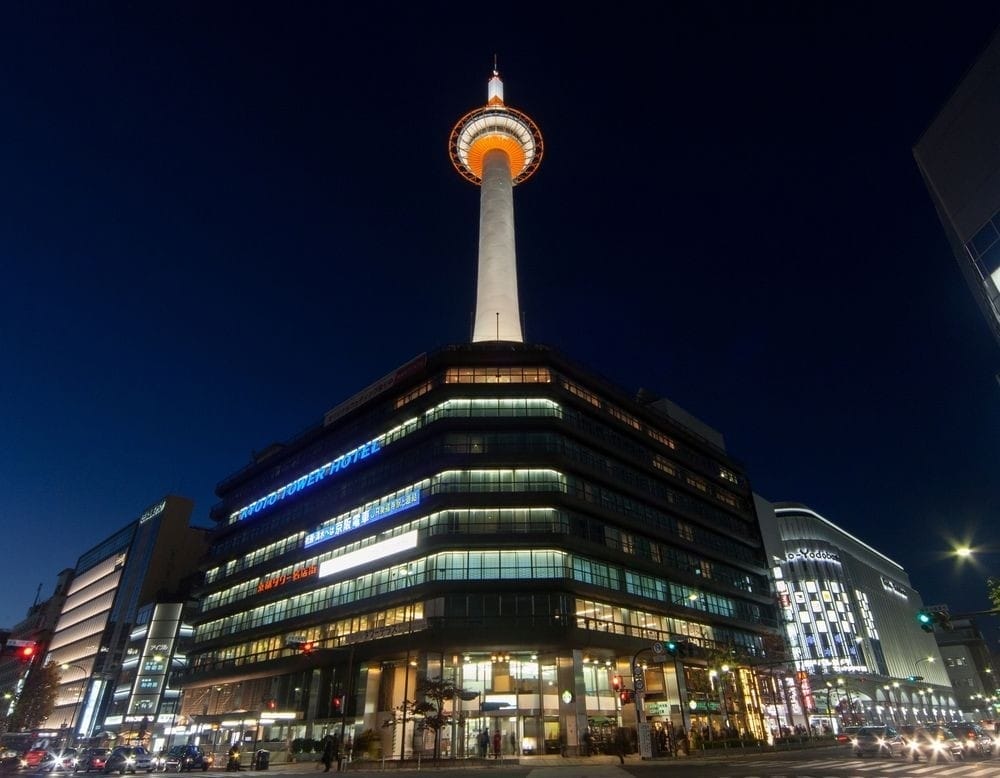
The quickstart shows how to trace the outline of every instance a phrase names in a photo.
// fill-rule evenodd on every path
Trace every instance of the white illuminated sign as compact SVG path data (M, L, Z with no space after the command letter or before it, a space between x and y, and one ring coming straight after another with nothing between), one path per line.
M800 548L794 551L790 551L785 554L785 562L792 562L805 560L812 561L824 561L840 563L839 555L831 551Z
M414 530L372 545L320 563L319 578L342 572L355 567L371 563L391 555L417 547L418 532Z
M904 587L883 576L882 575L881 580L884 589L904 599L908 599L908 593Z
M166 505L166 500L162 500L161 502L145 511L139 519L140 524L144 523L155 517L165 509Z

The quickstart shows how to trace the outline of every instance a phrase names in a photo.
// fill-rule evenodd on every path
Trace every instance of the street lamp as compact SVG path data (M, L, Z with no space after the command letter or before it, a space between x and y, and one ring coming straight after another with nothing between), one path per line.
M988 572L987 568L982 561L983 556L997 553L999 549L993 545L973 545L965 541L964 543L953 545L948 555L954 557L956 569L960 569L968 565L972 567L979 572Z
M80 735L78 728L79 724L78 715L87 686L89 671L79 665L67 663L62 663L59 668L64 671L71 669L79 670L84 676L81 680L81 688L78 694L73 713L72 726L76 735Z
M919 665L924 662L931 664L935 662L935 657L931 656L926 656L915 661L915 670L917 671L915 675L919 677Z

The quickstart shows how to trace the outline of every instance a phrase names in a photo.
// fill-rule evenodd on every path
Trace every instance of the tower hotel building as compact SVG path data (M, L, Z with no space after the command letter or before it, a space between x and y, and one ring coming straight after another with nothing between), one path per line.
M548 348L521 342L514 261L512 186L534 171L541 156L541 134L528 117L504 106L501 82L494 72L487 106L465 116L452 134L452 161L465 177L482 185L480 264L475 342L421 355L329 411L305 434L267 450L218 485L212 539L185 685L186 727L175 734L198 738L284 741L342 731L356 739L369 729L387 758L408 758L434 740L405 700L419 701L428 680L443 679L462 691L443 703L448 723L437 735L443 756L472 755L480 732L501 733L506 753L574 752L615 725L636 723L636 703L622 701L615 684L645 693L640 714L657 727L725 727L762 735L768 716L751 664L762 661L779 635L763 546L747 478L715 434L666 401L639 401ZM680 642L679 657L657 664L654 643ZM730 662L724 679L711 673L722 657Z

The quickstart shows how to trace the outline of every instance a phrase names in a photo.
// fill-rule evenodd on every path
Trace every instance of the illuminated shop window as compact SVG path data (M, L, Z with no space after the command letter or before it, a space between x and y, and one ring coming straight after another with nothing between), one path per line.
M733 508L740 508L740 501L734 496L720 489L713 489L712 493L714 497Z
M469 492L485 492L566 491L566 477L560 472L548 469L486 469L482 470L455 470L443 472L433 478L431 489L432 493L445 493L454 491Z
M598 408L602 408L602 404L599 398L595 395L576 384L564 379L561 386L570 393Z
M341 571L335 563L329 566L330 574L346 576L346 580L298 593L276 602L271 602L200 625L196 634L199 642L226 634L242 632L300 617L316 611L361 601L368 598L405 590L432 581L455 580L463 581L530 580L568 578L612 591L621 591L624 582L638 595L658 602L683 600L691 607L718 615L754 619L759 616L751 605L744 603L739 609L732 599L715 594L703 593L693 602L686 596L693 590L652 577L635 576L631 571L597 560L574 556L558 550L525 549L496 551L483 550L442 552L376 570L367 569L355 578L357 566ZM320 580L327 574L325 566L318 571Z
M609 415L616 419L637 430L642 429L642 425L638 419L622 410L614 406L609 406L606 408Z
M428 380L412 390L398 398L394 404L394 408L398 409L402 407L432 390L434 385L433 380Z
M486 398L470 399L455 398L446 401L425 412L424 419L428 422L443 418L484 418L529 416L534 417L562 417L562 408L557 402L543 398Z
M650 437L666 447L672 449L676 449L677 445L674 440L655 429L647 426L646 432Z
M703 479L690 475L685 479L687 484L703 492L708 492L708 484Z
M551 383L551 373L547 368L541 367L476 367L474 368L451 368L446 371L445 378L445 384L465 383L470 384L511 383L515 384L528 383Z
M677 477L677 469L673 463L659 455L654 455L653 462L654 467L672 476Z
M740 483L740 479L733 473L726 468L720 467L719 472L719 477L730 482L737 485Z

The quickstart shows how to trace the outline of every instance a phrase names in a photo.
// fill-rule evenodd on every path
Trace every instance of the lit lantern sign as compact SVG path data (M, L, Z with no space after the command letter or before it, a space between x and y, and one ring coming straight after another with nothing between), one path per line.
M421 492L419 487L413 487L405 490L392 497L385 498L370 506L352 513L337 522L325 525L306 535L304 547L309 548L352 530L359 528L388 517L420 504Z

